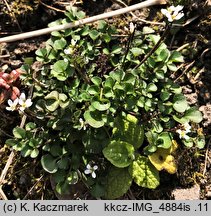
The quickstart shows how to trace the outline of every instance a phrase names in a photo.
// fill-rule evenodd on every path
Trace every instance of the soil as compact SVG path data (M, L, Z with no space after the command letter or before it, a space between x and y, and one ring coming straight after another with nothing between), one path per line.
M161 185L155 190L144 189L133 185L130 191L121 198L124 199L211 199L211 146L210 142L211 138L211 103L210 99L211 89L211 26L211 1L190 0L188 5L185 5L186 20L190 21L187 25L180 27L167 38L168 44L175 49L179 48L183 45L189 43L191 48L184 53L185 57L185 62L180 70L171 76L183 87L183 91L189 103L198 106L204 117L203 121L201 125L206 136L206 149L198 151L197 149L187 150L183 149L177 161L178 165L178 171L176 175L171 175L161 172ZM51 0L34 1L25 7L21 8L22 12L20 15L14 8L13 3L18 0L8 0L0 2L0 37L16 34L46 27L48 23L57 19L63 16L63 12L70 3L77 6L87 13L87 17L123 7L121 1L115 0L96 0L77 1L61 0L59 1ZM53 191L54 185L47 174L41 168L39 160L28 159L23 159L16 153L15 158L10 169L8 170L6 178L2 188L8 199L94 199L84 189L81 185L75 186L75 194L69 197L65 196L60 196ZM20 67L23 63L25 58L35 56L35 51L48 39L49 35L48 35L11 43L0 44L0 69L11 71ZM11 129L16 122L21 121L15 116L8 116L1 107L0 112L1 123L0 124L0 174L4 168L11 150L3 145L5 141L11 133ZM154 7L133 12L139 17L149 21L154 21L158 22L162 21L159 12L162 6L154 6ZM110 22L119 24L121 19L130 21L134 18L132 18L130 14L108 20ZM141 1L129 0L124 2L131 5ZM138 26L151 25L141 21ZM21 0L25 6L27 1ZM5 4L6 1L10 7ZM157 25L150 24L154 27Z

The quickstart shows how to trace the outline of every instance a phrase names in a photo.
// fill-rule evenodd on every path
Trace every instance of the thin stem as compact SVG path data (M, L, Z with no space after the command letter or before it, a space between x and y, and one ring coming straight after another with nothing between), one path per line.
M124 57L122 64L122 68L124 69L126 58L131 46L131 44L134 38L135 30L135 28L131 34L130 33L129 39L127 43L127 45Z
M136 69L142 65L151 55L155 52L163 41L164 39L167 35L169 31L171 25L167 25L167 26L163 34L160 38L159 40L155 45L150 51L142 60L139 64L134 67L134 69Z

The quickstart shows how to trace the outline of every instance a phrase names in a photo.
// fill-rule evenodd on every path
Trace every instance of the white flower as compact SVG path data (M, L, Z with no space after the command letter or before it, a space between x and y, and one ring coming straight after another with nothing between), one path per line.
M64 49L64 53L67 55L71 54L70 49Z
M64 58L64 62L68 62L68 59L66 58Z
M71 45L74 47L76 45L77 41L73 39L71 39Z
M85 121L81 118L80 117L79 121L81 125L80 126L79 130L81 130L83 127L83 130L86 130L86 125Z
M178 20L182 18L184 15L184 13L180 11L183 9L183 6L179 5L178 6L174 7L176 6L170 6L169 8L165 9L161 9L161 13L165 16L166 16L169 22L173 22L174 20Z
M18 103L19 103L20 107L20 109L19 107L20 111L24 111L24 110L32 105L32 103L31 99L26 99L26 97L24 93L20 93L22 94L20 95Z
M87 164L86 169L84 172L86 174L91 174L92 176L92 178L96 178L96 175L95 170L99 169L98 168L97 164L96 166L95 164L93 167L89 164Z
M184 130L179 129L175 131L179 134L180 139L183 139L188 140L190 137L185 133L188 133Z
M131 21L129 25L130 29L130 33L132 34L133 33L135 29L135 26Z
M10 100L9 98L8 103L9 106L5 108L7 109L5 110L12 111L13 111L17 109L17 107L19 100L17 97L14 101Z
M187 122L183 124L183 126L185 130L186 134L187 133L191 132L191 125L190 127L189 122L188 124Z

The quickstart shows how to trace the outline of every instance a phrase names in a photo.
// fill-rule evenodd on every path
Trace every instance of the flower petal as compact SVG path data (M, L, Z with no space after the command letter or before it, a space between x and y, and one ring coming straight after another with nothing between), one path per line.
M25 101L26 107L30 107L32 104L32 103L31 99L28 99Z
M174 19L176 20L180 20L184 15L185 14L181 12L179 13L178 14Z
M21 93L21 95L20 95L19 99L25 101L26 99L26 97L25 93Z
M6 110L11 111L15 111L10 107L6 107Z
M87 169L83 172L86 174L89 174L93 172L89 169Z
M10 98L8 101L8 105L11 106L13 105L13 102Z
M92 166L91 168L90 164L87 164L86 168L90 170L91 170Z
M98 168L98 166L96 164L93 168L93 170L97 170Z
M167 13L170 13L165 9L161 9L161 13L166 16Z
M20 105L19 110L23 112L24 111L26 107L22 106L21 107Z
M96 178L96 174L93 170L92 174L92 178Z

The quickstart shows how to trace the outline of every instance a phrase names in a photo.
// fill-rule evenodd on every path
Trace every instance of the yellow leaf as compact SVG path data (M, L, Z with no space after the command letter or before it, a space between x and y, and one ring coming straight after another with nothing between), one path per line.
M178 142L177 144L176 140L172 140L172 144L170 149L170 153L171 153L177 150L178 146Z
M176 172L177 168L174 157L173 156L169 154L169 149L158 148L156 152L149 156L149 158L150 162L154 165L156 169L160 171L164 169L164 171L165 169L168 173L173 174Z

